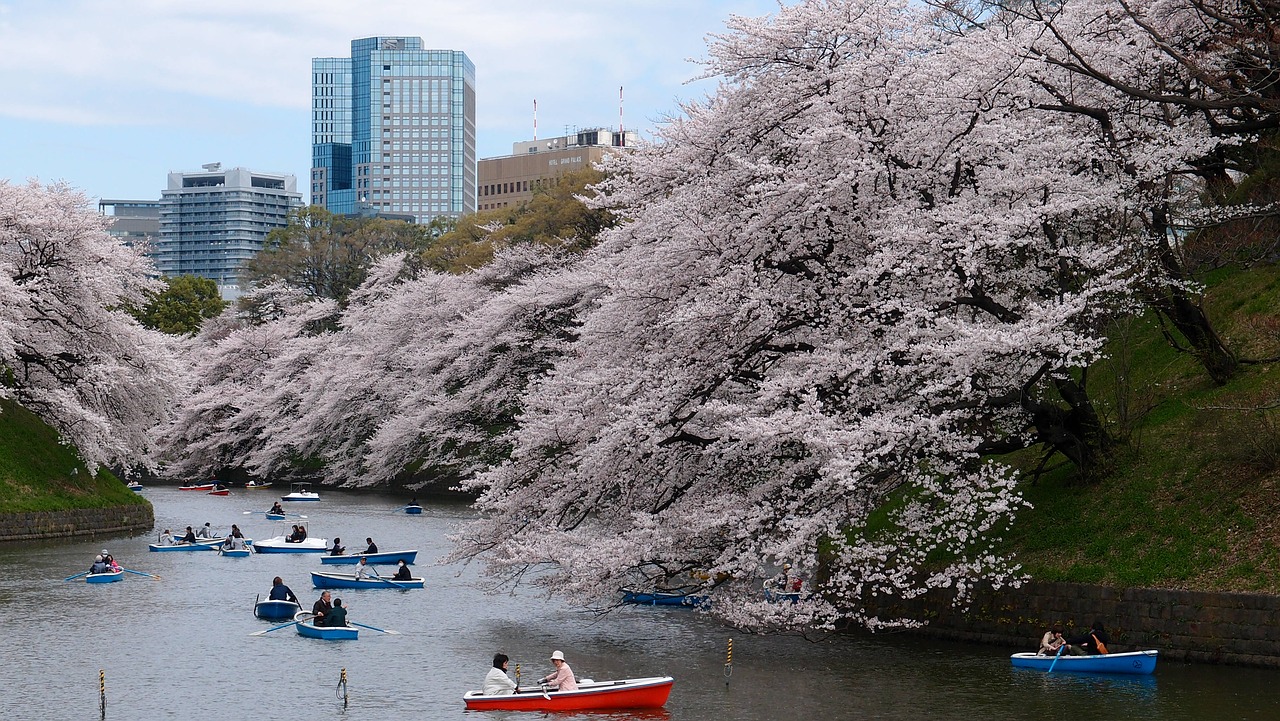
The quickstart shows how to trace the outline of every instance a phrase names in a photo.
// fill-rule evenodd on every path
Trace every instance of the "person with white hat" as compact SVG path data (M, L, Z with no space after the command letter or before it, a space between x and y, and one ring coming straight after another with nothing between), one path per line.
M551 660L557 670L541 679L542 683L553 688L558 691L571 691L579 689L573 671L564 659L563 651L555 650L551 656Z

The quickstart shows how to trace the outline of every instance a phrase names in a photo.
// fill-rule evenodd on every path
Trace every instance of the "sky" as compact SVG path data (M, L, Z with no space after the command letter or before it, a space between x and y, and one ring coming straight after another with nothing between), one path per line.
M510 155L512 143L533 138L533 104L536 99L538 138L564 135L566 129L619 126L619 88L623 88L623 124L649 138L652 128L679 111L679 102L714 93L715 80L698 80L709 34L722 33L730 15L754 17L776 13L779 0L339 0L0 0L0 180L65 182L94 198L158 199L170 172L197 170L206 162L296 175L304 195L310 168L310 70L312 57L349 57L351 39L373 36L418 36L429 49L463 50L474 63L477 77L477 157Z

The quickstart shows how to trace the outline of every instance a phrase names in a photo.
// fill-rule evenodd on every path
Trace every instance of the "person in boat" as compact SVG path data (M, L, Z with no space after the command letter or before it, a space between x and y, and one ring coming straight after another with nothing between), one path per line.
M325 618L324 626L331 627L344 627L348 625L346 620L347 610L343 605L342 600L339 598L333 600L333 606Z
M247 544L241 531L236 524L232 524L231 531L225 540L223 546L227 550L237 550L245 548Z
M108 567L104 560L105 559L100 554L95 556L94 562L91 565L89 573L94 574L104 573L108 572Z
M269 600L290 601L298 604L298 600L289 587L284 584L282 578L278 576L273 578L273 584L269 596Z
M366 557L362 556L356 565L354 571L354 577L358 580L371 576L378 577L379 575L374 567L368 565Z
M312 613L315 617L314 621L314 625L319 626L325 625L326 618L333 608L330 591L324 590L317 601L313 604Z
M1060 654L1071 655L1084 655L1085 652L1078 647L1068 644L1063 635L1063 630L1060 624L1055 624L1042 636L1038 653L1042 655L1051 655L1055 656Z
M203 527L198 530L197 537L203 539L210 539L214 537L210 523L206 522Z
M1108 653L1107 645L1111 642L1105 630L1101 620L1095 620L1091 628L1085 632L1067 639L1068 644L1082 649L1084 654L1097 655Z
M195 534L191 526L186 526L186 534L182 538L180 542L183 543L195 543L197 539Z
M279 501L276 501L268 512L269 513L275 515L285 515L285 512L281 505Z
M119 565L111 554L107 554L104 558L104 562L110 572L118 572L122 570L121 566Z
M307 528L303 525L299 524L297 528L298 528L298 542L306 541L307 536Z
M294 523L291 533L286 537L285 541L291 543L296 543L301 541L305 536L298 525Z
M556 649L551 656L551 660L556 669L556 671L542 678L542 683L558 691L576 691L578 687L574 673L565 660L562 651Z
M510 695L519 691L518 686L506 673L510 659L504 654L498 652L493 658L493 666L489 671L484 681L482 691L483 695Z
M412 580L411 572L405 561L402 559L398 561L398 567L396 572L393 577L394 580L401 581L407 581Z
M175 545L177 542L170 529L166 528L160 537L159 542L165 545Z
M367 554L374 554L378 553L378 546L374 543L372 538L366 538L367 547L364 553Z
M333 540L333 545L329 552L329 556L342 556L345 552L345 546L340 545L340 538L336 536Z

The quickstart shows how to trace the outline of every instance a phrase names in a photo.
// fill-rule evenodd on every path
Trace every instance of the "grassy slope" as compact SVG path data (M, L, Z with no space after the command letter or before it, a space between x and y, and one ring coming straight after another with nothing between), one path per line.
M94 508L148 503L142 497L126 488L124 484L106 469L101 469L96 477L91 476L72 448L59 443L57 433L29 412L9 400L0 400L0 513L57 510L69 508Z
M1113 336L1107 361L1090 370L1089 388L1100 409L1128 441L1117 451L1114 473L1099 481L1083 481L1064 465L1023 486L1034 508L1023 513L1005 539L1034 578L1114 585L1280 593L1280 439L1280 363L1245 365L1242 374L1225 387L1215 387L1191 358L1170 348L1151 319L1136 319ZM1222 272L1210 279L1206 305L1221 335L1242 358L1280 357L1280 267L1274 266L1241 272ZM1026 455L1021 465L1035 467Z

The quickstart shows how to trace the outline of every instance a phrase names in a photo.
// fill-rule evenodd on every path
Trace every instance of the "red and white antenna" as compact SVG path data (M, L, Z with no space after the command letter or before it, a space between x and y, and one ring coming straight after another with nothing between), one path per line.
M625 147L626 143L625 129L623 111L623 86L620 86L619 91L619 129L620 145Z
M533 101L533 140L536 141L538 136L537 135L537 103L536 98Z

